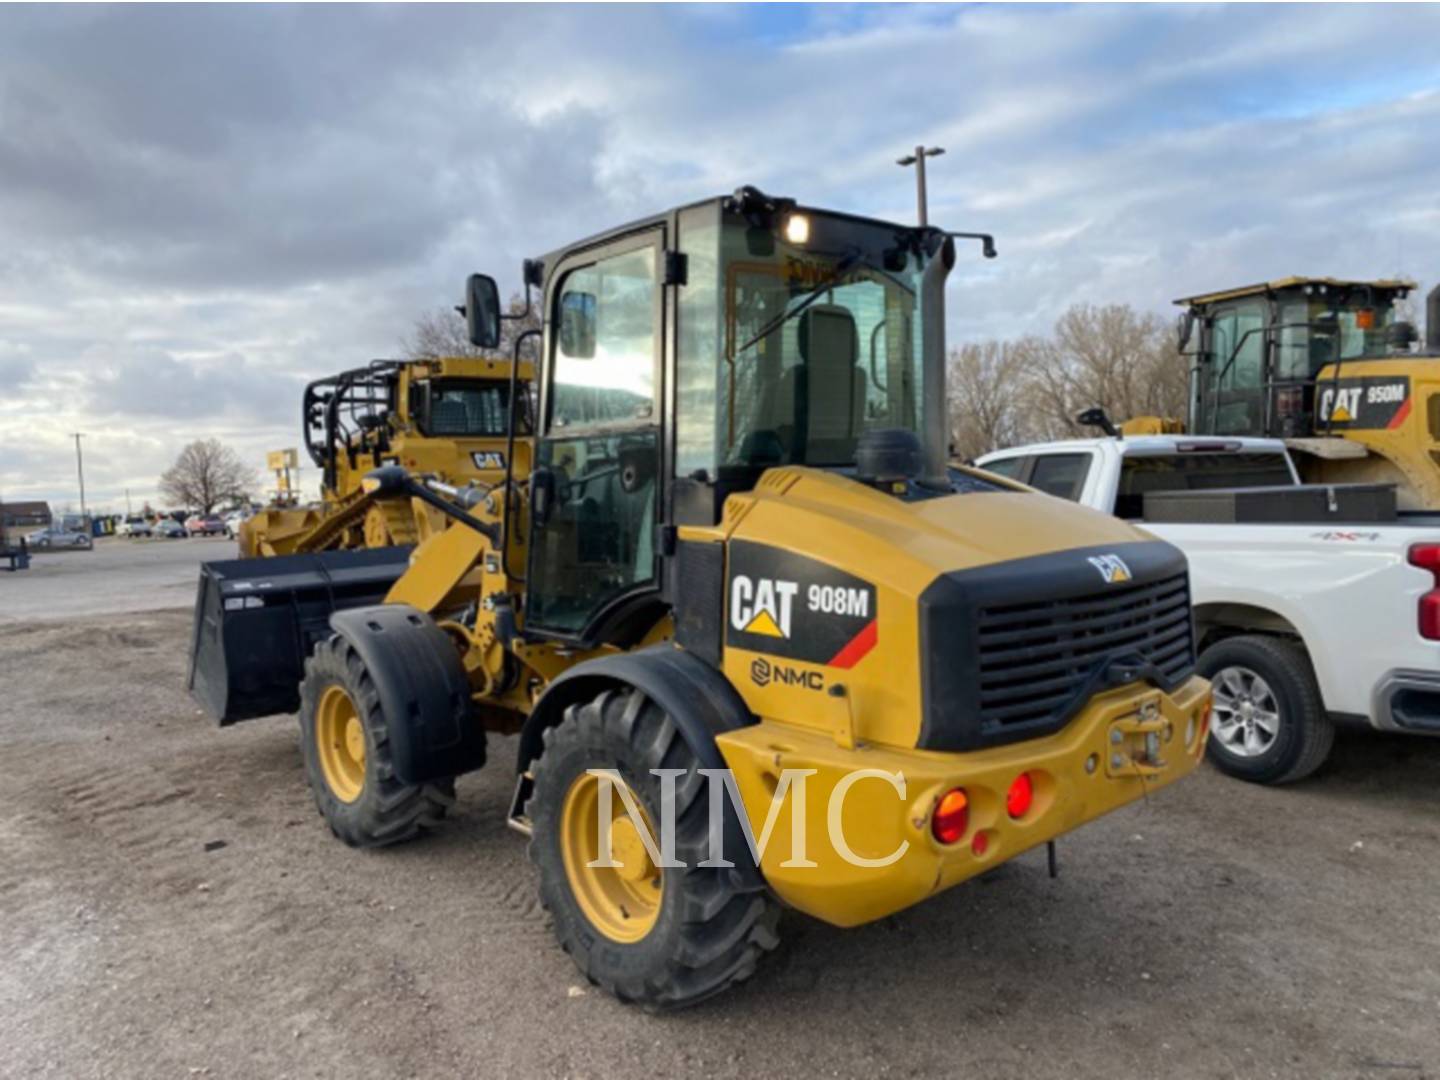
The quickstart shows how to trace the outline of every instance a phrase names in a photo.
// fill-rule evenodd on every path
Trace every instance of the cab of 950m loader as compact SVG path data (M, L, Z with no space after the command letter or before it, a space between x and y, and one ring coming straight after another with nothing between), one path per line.
M811 208L745 188L581 240L527 265L545 317L532 469L481 495L449 491L392 466L364 479L370 494L419 500L451 519L403 563L384 603L336 611L317 634L318 590L297 598L255 579L219 581L197 614L196 679L234 716L256 715L261 691L298 696L302 749L316 805L335 834L359 847L395 843L438 823L454 796L454 776L485 764L487 731L519 734L510 824L526 835L558 940L590 978L622 999L657 1006L692 1004L748 976L774 944L781 904L839 926L856 925L902 909L1187 775L1204 751L1210 689L1196 674L1186 565L1179 551L1115 519L974 470L946 468L945 287L960 237L991 240ZM296 692L292 665L276 681L231 640L294 611L304 672ZM498 341L500 312L494 280L472 275L465 309L476 345ZM356 576L377 581L385 567L355 567Z

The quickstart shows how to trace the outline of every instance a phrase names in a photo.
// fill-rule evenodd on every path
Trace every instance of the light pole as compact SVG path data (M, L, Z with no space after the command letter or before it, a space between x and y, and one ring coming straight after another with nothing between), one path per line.
M75 441L77 461L77 474L78 478L82 521L85 521L88 529L88 514L86 508L83 474L83 458L81 446L82 433L72 433Z
M907 155L897 160L897 164L903 167L916 166L918 215L920 227L928 226L928 212L925 158L945 154L945 148L917 145L913 154Z

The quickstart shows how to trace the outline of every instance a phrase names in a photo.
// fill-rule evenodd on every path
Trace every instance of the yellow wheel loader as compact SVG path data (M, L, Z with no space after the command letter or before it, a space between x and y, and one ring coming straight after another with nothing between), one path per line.
M499 484L505 480L507 455L519 453L518 473L528 475L530 419L527 403L534 365L524 361L517 381L519 398L514 413L520 438L511 440L510 361L491 359L452 357L409 361L381 361L309 384L304 393L302 409L306 450L321 473L321 507L272 506L256 514L241 525L239 540L242 557L254 557L415 544L444 518L407 498L378 498L362 490L361 480L368 471L393 464L455 486Z
M1416 286L1400 280L1349 281L1326 278L1291 278L1181 299L1180 349L1192 359L1189 431L1210 436L1271 436L1285 439L1306 483L1394 482L1401 510L1440 510L1440 286L1427 299L1427 340L1420 355L1413 351L1419 334L1397 314L1397 306Z
M453 800L455 777L486 763L488 734L516 734L511 825L525 835L557 940L589 979L622 1000L656 1008L693 1004L749 976L774 945L782 906L842 927L863 924L917 903L1186 776L1204 753L1211 692L1195 670L1187 568L1181 552L1116 520L972 470L946 468L944 289L961 235L810 208L748 189L652 216L559 250L539 261L544 324L534 468L481 495L446 489L397 465L372 470L363 483L374 496L417 499L449 519L405 560L381 550L349 552L324 578L267 574L269 562L209 563L201 573L190 689L220 723L298 709L306 771L319 813L342 841L363 848L405 840L438 823ZM497 339L495 282L472 275L465 311L477 345Z

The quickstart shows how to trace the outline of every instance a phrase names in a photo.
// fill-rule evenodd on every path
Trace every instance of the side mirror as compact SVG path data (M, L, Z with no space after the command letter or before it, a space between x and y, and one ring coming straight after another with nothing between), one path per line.
M566 292L561 299L560 326L560 349L567 358L578 359L589 359L594 357L596 350L596 298L594 294L579 292Z
M389 465L369 471L362 480L362 488L365 493L383 497L408 494L410 486L409 476L405 469L398 465Z
M1177 351L1183 352L1193 333L1196 317L1194 310L1190 309L1181 314L1177 322Z
M465 313L468 337L471 344L481 349L493 349L499 346L501 315L498 288L492 277L478 273L469 275L466 285Z
M550 468L541 467L532 471L529 482L529 491L531 522L533 527L544 527L551 515L554 506L556 489L555 474Z

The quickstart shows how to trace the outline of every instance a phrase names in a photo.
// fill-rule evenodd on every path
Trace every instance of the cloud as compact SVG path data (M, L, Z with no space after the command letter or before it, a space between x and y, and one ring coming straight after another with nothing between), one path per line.
M484 268L515 290L520 260L645 213L753 183L821 205L910 219L914 182L893 160L920 140L949 150L931 168L932 219L997 234L1002 257L992 264L967 251L951 281L951 336L967 339L1045 330L1069 303L1123 301L1158 312L1183 293L1297 272L1439 278L1440 227L1432 179L1440 165L1440 11L1432 7L981 7L838 7L834 8L348 7L14 8L0 47L0 449L29 446L23 469L0 457L0 488L44 496L66 490L74 465L65 432L94 433L97 499L153 483L185 438L217 432L253 454L294 443L302 382L392 352L418 314L457 300L464 274Z

